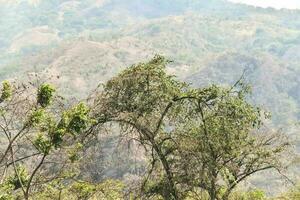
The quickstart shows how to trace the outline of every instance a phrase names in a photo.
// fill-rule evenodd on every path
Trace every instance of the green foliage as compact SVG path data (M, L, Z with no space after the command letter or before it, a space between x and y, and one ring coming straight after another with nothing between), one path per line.
M2 84L1 94L0 99L0 103L6 100L11 97L12 93L12 88L9 82L7 81L3 81Z
M46 115L46 113L44 109L38 109L34 111L33 111L31 115L29 116L28 125L37 126L42 122L45 121Z
M16 156L9 155L25 165L32 174L28 175L24 167L17 167L17 173L7 179L6 184L11 186L16 192L23 191L25 199L32 197L39 199L124 199L126 186L122 182L111 180L103 181L99 184L79 180L86 177L80 173L80 151L87 147L85 143L90 137L101 133L102 128L107 128L107 124L113 127L120 127L119 131L123 137L134 139L138 142L137 146L145 148L145 154L149 159L149 167L148 174L140 185L138 195L142 198L165 199L169 200L192 199L203 192L205 198L227 200L231 198L265 200L265 194L260 191L253 191L243 194L232 193L238 184L256 172L277 167L281 167L279 158L288 145L279 140L278 135L259 134L261 126L267 117L262 110L248 102L250 87L241 82L232 87L219 86L215 85L199 88L194 88L187 84L166 73L166 65L171 62L162 57L157 55L151 61L131 66L109 81L100 92L95 94L91 108L82 102L61 113L51 102L55 91L49 84L43 84L38 90L37 101L25 98L25 107L18 107L27 109L24 115L19 115L16 122L21 128L25 120L25 127L15 131L15 125L4 131L13 130L12 135L16 137L11 141L8 134L8 142L12 141L12 145L9 144L7 152L18 149ZM39 163L32 162L37 154L31 155L34 146L43 157ZM56 160L68 169L63 172L51 163L51 159ZM56 180L48 185L47 179L51 173L55 174ZM2 188L8 198L11 193L8 186L3 184ZM24 154L19 149L27 151L27 144L30 154L23 158ZM2 162L3 166L7 166L12 169L9 163ZM45 171L37 171L45 166ZM46 157L47 165L43 162ZM30 170L31 165L36 165Z
M33 199L46 200L63 199L62 197L66 194L62 191L66 188L65 187L60 180L55 180L43 186L42 190L41 190L38 192L33 194ZM71 199L69 194L65 196L68 196L70 200Z
M92 121L89 117L89 113L90 109L82 102L72 108L68 111L63 114L63 118L59 126L61 129L62 127L64 128L70 133L74 135L78 135L81 131L87 128L88 124L92 122Z
M149 181L145 187L144 189L144 193L147 195L145 196L149 195L149 196L154 198L155 199L169 199L170 197L170 192L168 188L169 187L168 180L165 178L167 177L164 177L160 179L156 179L155 181ZM172 196L171 198L173 198Z
M12 98L0 108L2 117L0 121L1 131L4 136L0 138L3 145L0 160L1 168L3 175L1 179L4 183L0 185L1 199L18 198L29 199L34 191L39 191L48 181L48 177L54 177L54 180L58 179L67 180L68 178L78 176L78 171L79 165L74 164L80 159L79 155L84 145L79 143L80 137L84 137L84 132L93 122L89 117L90 109L83 103L76 104L70 109L63 112L63 104L51 104L54 94L55 89L48 84L41 85L37 90L37 94L34 99L34 84L27 85L23 84L16 86L12 94ZM9 98L7 91L11 88L4 84L3 94L5 99ZM61 170L61 166L67 168L65 171ZM44 162L47 161L47 166Z
M4 183L0 184L0 200L13 200L14 198L12 194L12 192L14 188L14 186L8 183Z
M179 94L179 93L185 85L179 82L174 80L173 77L166 74L165 71L166 64L170 62L163 57L157 55L150 61L146 63L142 63L134 65L129 68L125 70L116 77L108 81L105 87L106 96L110 96L111 100L108 109L113 109L119 112L129 113L136 114L143 114L145 115L150 114L157 109L166 102L171 100L175 96Z
M43 84L39 87L37 97L37 101L40 106L44 108L48 106L51 102L55 91L55 88L49 84Z
M79 200L77 199L85 200L89 199L102 200L121 200L125 199L124 192L124 185L121 181L115 180L105 180L98 184L94 184L87 182L82 181L78 181L69 185L65 185L59 181L54 181L48 184L44 187L42 191L38 192L33 195L34 199L47 200L55 199L70 200Z
M96 101L95 116L100 126L106 122L116 122L122 126L124 134L137 134L136 136L144 147L153 152L151 156L151 167L150 176L156 177L154 182L149 177L143 187L145 195L160 195L165 199L181 199L191 190L205 190L213 200L217 198L227 200L230 194L239 183L254 173L271 168L280 167L279 159L283 151L287 148L288 144L280 140L279 136L265 133L264 137L258 135L263 121L270 117L259 108L246 101L252 88L240 81L232 87L223 87L215 85L202 88L192 88L184 82L177 81L174 76L168 76L165 72L166 64L170 62L160 56L155 56L151 61L132 66L110 80L104 87L104 92L99 95Z
M258 189L254 190L252 190L244 192L238 190L238 191L233 192L230 196L228 200L267 200L269 199L264 192ZM192 191L194 192L190 192L185 199L186 200L198 200L196 199L205 200L209 200L210 198L207 192L203 191Z
M246 192L238 192L240 191L235 192L231 195L229 199L232 200L267 200L266 194L262 191L258 189L257 190L253 190Z
M121 200L125 199L124 191L125 187L125 185L122 181L116 180L112 180L108 179L110 180L106 180L99 184L98 183L97 190L98 191L96 195L96 196L101 199L114 200Z
M13 187L14 190L16 190L22 187L22 186L26 186L28 182L29 176L27 171L25 167L21 165L19 165L16 167L16 171L14 175L9 177L6 182Z
M66 111L62 114L62 118L57 125L53 117L48 112L41 108L35 111L30 115L28 125L32 125L42 132L37 135L37 136L34 142L35 147L42 153L46 155L48 154L52 147L56 148L60 147L63 141L63 137L68 133L69 133L75 136L79 134L82 131L86 129L88 125L91 121L89 117L89 108L83 103L79 103L79 104L70 109L71 110ZM74 150L71 157L74 159L76 158L75 152ZM79 150L81 148L77 145L75 149Z
M258 200L266 200L267 198L265 193L261 190L256 190L248 192L248 197L249 199Z
M34 145L39 152L45 155L48 155L52 147L52 145L51 141L47 138L41 133L40 133L33 142Z
M96 191L96 186L92 184L85 182L77 182L72 185L70 190L76 195L78 199L86 200L87 199L93 195Z
M78 161L80 158L78 154L81 149L82 151L83 145L80 143L76 143L78 144L75 144L73 148L68 151L68 156L70 161L73 163L76 161Z
M65 134L65 130L59 126L60 127L55 127L55 129L50 132L49 131L49 136L51 140L51 141L54 145L55 148L61 147L60 146L63 141L63 137Z
M224 88L216 86L212 86L200 90L201 100L194 107L190 106L189 111L182 117L186 120L179 122L176 131L177 138L176 143L180 145L177 155L179 160L175 160L181 168L182 174L180 173L179 177L184 177L183 182L189 181L189 176L191 180L190 184L203 189L207 191L212 199L218 198L227 199L231 192L238 184L249 176L258 171L279 167L281 166L279 160L282 154L288 145L285 141L281 141L276 135L264 133L266 135L259 137L257 136L265 116L261 109L254 106L247 102L246 98L249 91L248 87L234 88ZM259 199L259 193L255 193L255 198ZM271 140L272 146L268 145Z
M180 103L176 104L187 89L188 85L183 82L177 81L174 77L169 75L165 71L166 65L171 62L161 56L157 55L147 63L141 63L132 66L122 72L117 76L108 81L104 88L103 93L96 97L95 107L93 114L99 125L108 122L114 122L120 125L124 134L135 130L141 134L136 134L143 146L144 144L146 149L151 146L156 149L152 159L158 159L163 163L163 167L166 172L167 181L164 188L164 194L167 194L168 198L174 198L171 196L176 196L175 185L172 180L172 176L168 166L169 165L165 153L165 149L164 144L169 140L165 140L167 134L165 131L168 123L173 123L179 114L181 108Z

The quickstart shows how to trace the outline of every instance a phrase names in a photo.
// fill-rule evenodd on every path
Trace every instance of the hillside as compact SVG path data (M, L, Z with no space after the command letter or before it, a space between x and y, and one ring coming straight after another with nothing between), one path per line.
M299 75L299 58L300 38L299 21L300 15L298 11L262 9L228 3L224 1L211 1L207 3L200 1L178 1L174 3L167 1L162 2L150 1L131 1L127 3L116 1L91 1L87 2L71 1L53 1L41 2L35 6L24 2L1 8L6 23L1 23L1 35L2 46L1 61L2 79L6 77L12 77L11 73L16 73L16 69L20 71L42 70L47 68L51 75L60 75L59 84L67 85L69 92L76 90L78 95L83 94L96 87L95 81L103 81L115 74L123 67L149 58L154 54L160 53L175 61L173 68L169 70L197 85L214 81L225 83L232 83L241 75L243 70L250 68L247 76L254 87L254 96L257 104L262 104L273 111L276 121L284 124L299 119L299 85L296 80ZM288 84L288 80L295 80L296 84ZM277 120L278 116L288 115ZM170 4L176 5L169 9ZM47 9L47 15L42 11ZM77 87L79 83L83 87ZM17 24L8 23L11 21Z
M282 128L289 134L296 145L298 153L300 146L299 129L296 125L300 118L300 10L281 10L256 8L249 6L231 3L221 0L163 0L91 0L81 1L51 0L31 2L21 1L12 3L0 2L0 80L17 78L25 80L29 78L25 74L35 72L61 88L60 92L83 99L100 83L104 83L127 66L147 60L157 54L161 54L174 61L167 70L181 79L190 83L194 86L205 86L213 83L232 84L245 72L245 78L253 87L253 94L250 100L256 104L262 106L272 113L272 127Z

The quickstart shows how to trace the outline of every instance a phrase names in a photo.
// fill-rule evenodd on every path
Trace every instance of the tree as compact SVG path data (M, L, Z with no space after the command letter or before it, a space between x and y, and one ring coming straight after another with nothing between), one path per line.
M187 184L193 188L200 188L208 192L211 200L220 199L227 200L235 187L241 182L253 174L263 170L272 169L280 170L283 167L280 161L284 152L289 145L280 134L274 133L268 133L266 129L262 129L263 119L268 118L268 114L264 113L260 108L254 106L247 102L246 97L249 91L249 87L239 82L240 88L235 87L225 88L214 86L207 88L205 94L215 97L208 101L200 101L196 104L191 106L187 113L177 126L175 130L177 137L176 142L179 146L180 151L177 151L174 156L182 174L180 175Z
M172 76L167 75L164 70L166 65L169 61L162 57L157 56L147 63L141 63L133 66L125 70L118 76L112 79L104 86L104 90L97 95L93 109L94 113L94 117L97 121L98 125L105 123L117 123L121 126L123 133L135 139L146 148L147 151L150 152L153 168L159 160L164 173L162 180L166 181L164 185L165 194L161 194L167 199L179 199L178 193L172 171L166 154L164 149L163 144L168 139L166 129L166 121L171 121L176 108L173 104L175 101L179 101L180 94L185 90L186 85L174 80Z
M24 199L29 199L33 187L36 189L46 182L57 178L63 176L64 168L74 161L74 156L69 154L77 145L77 136L86 129L90 122L88 115L90 110L85 104L80 103L67 110L59 99L55 94L55 88L48 84L42 84L36 88L33 84L29 85L20 84L12 85L7 82L3 82L0 106L0 132L2 135L1 142L2 150L1 148L0 162L2 175L1 180L1 188L10 188L11 190L6 189L7 193L16 196L20 190L23 194ZM44 169L42 174L37 173L43 168Z
M172 76L166 75L165 70L166 64L170 62L160 56L156 56L150 62L133 65L105 84L103 90L96 95L95 104L93 108L93 116L97 121L98 126L107 123L119 123L123 135L133 138L143 145L150 158L150 166L141 190L147 194L159 194L165 199L183 199L191 191L199 188L208 192L212 200L219 199L228 199L231 192L238 184L249 176L259 171L280 167L279 157L288 144L279 140L277 135L270 136L265 134L259 133L262 123L263 112L247 102L246 98L249 88L238 81L232 88L214 86L203 88L193 88L183 82L178 81Z
M142 148L149 160L148 168L135 197L174 200L192 198L203 192L212 200L227 200L236 186L251 175L263 170L272 169L281 170L280 157L289 145L279 134L274 134L262 125L268 114L246 101L250 88L240 80L232 87L222 87L214 85L202 88L194 88L184 82L179 81L165 72L166 65L171 62L160 56L155 56L151 61L131 66L107 82L103 87L89 98L89 106L82 102L68 106L56 95L54 87L46 83L36 86L3 82L0 98L0 132L3 136L0 140L0 167L2 174L0 186L1 199L6 199L21 196L25 199L34 198L42 199L47 197L88 199L97 196L110 199L124 198L124 185L117 181L108 181L98 184L81 178L73 169L77 169L80 150L96 142L93 137L102 133L103 128L112 127L112 132L121 132L121 138L132 140ZM264 198L264 194L257 191L252 195ZM127 196L131 199L133 194L129 192Z

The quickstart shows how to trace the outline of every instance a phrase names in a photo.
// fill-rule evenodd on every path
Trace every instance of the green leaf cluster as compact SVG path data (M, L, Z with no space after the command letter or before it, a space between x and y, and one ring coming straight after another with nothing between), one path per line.
M59 129L63 129L68 132L75 136L79 134L82 130L86 129L88 126L92 121L89 116L89 111L90 111L89 107L82 102L80 103L69 110L63 113L62 119L59 125Z
M48 106L49 105L50 105L53 95L55 91L55 89L52 85L48 84L43 84L39 87L37 95L37 101L40 106L44 108Z
M8 177L8 180L7 178L6 183L14 187L12 188L15 190L16 190L22 187L22 186L26 186L28 182L29 178L28 172L27 171L25 167L21 165L18 165L16 168L16 173L18 173L13 175L13 176Z
M11 84L7 81L3 81L2 84L1 94L0 99L0 103L6 100L11 97L12 93L12 89Z

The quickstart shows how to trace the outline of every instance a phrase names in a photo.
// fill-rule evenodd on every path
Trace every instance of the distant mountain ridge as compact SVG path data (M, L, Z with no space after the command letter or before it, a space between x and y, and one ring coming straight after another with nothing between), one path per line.
M250 6L235 4L221 0L208 1L204 0L94 0L78 1L53 0L29 2L24 0L16 4L6 4L2 1L0 9L2 16L0 24L0 79L14 77L26 71L33 71L42 72L47 75L60 76L59 80L52 81L65 88L66 92L82 96L86 95L90 90L96 87L95 81L102 82L119 72L123 68L134 63L148 59L156 53L160 53L176 62L168 70L176 74L182 79L189 81L196 85L215 83L229 84L239 77L244 69L250 66L256 66L248 76L250 83L254 85L254 91L255 103L262 104L274 113L274 120L283 124L290 124L300 119L300 85L297 78L299 74L300 22L300 11L255 8ZM293 80L293 84L289 84L288 80ZM267 74L274 74L269 79Z

